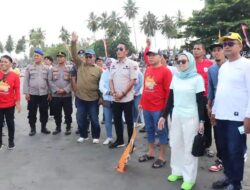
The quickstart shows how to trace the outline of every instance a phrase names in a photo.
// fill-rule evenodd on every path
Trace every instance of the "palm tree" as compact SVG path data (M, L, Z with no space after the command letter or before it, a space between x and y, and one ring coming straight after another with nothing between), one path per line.
M123 23L122 24L121 18L123 17L121 17L114 11L112 11L110 16L108 18L107 26L108 26L107 30L107 34L110 39L115 38L120 31Z
M177 32L176 27L174 22L168 15L164 15L163 19L159 22L159 29L160 29L162 34L165 35L168 41L168 47L170 43L170 41L171 38L175 38L177 36Z
M88 23L87 25L88 29L94 33L94 40L95 38L95 34L98 29L99 23L98 25L99 21L99 17L98 17L93 13L95 12L91 12L89 16Z
M70 33L62 26L61 30L59 31L61 32L59 36L59 37L62 41L64 44L69 44L70 40Z
M35 47L33 48L37 47L44 48L45 44L44 42L45 40L45 32L41 30L43 29L39 28L38 29L34 30L36 29L32 29L30 32L29 38L30 38L29 40L30 46Z
M137 41L135 27L135 18L138 13L138 9L140 8L135 6L135 2L131 0L127 0L127 2L126 2L124 7L123 8L125 12L126 17L130 20L132 19L133 21L133 27L135 39L136 51L137 49Z
M62 41L70 56L71 56L71 51L69 49L68 45L70 42L70 33L62 26L61 30L59 31L61 32L59 36L59 37Z
M156 31L158 30L159 24L159 23L156 16L152 13L150 11L144 16L142 21L140 21L140 27L141 31L143 30L145 35L148 37L152 37L155 36Z
M104 29L104 34L103 45L105 50L105 54L106 58L108 55L107 40L107 35L108 23L109 17L107 13L108 12L103 12L99 18L99 24L98 28L102 29L103 31Z

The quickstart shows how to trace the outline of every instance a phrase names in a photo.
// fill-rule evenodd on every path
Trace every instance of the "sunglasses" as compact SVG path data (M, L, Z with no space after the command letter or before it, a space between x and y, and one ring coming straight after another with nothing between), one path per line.
M178 60L177 63L177 65L181 65L182 64L183 65L187 63L187 60Z
M232 41L227 41L223 43L223 47L230 46L228 47L233 47L236 43Z
M117 50L118 51L122 51L125 50L121 47L118 47Z
M91 55L85 55L85 58L87 59L89 59L87 58L92 59L93 56Z

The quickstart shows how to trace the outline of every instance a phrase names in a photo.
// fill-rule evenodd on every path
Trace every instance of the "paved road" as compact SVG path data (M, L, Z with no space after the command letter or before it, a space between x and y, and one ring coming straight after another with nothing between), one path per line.
M27 117L26 104L23 97L22 104L23 109L21 114L16 114L16 148L11 151L4 149L0 151L0 190L84 190L129 190L133 189L140 190L176 190L180 189L181 182L174 184L167 182L166 177L170 172L169 162L170 156L167 157L167 163L165 167L161 169L151 169L152 162L144 163L138 163L137 157L146 152L144 134L139 134L136 142L137 146L136 152L132 156L125 174L117 173L114 169L123 149L110 150L108 147L101 144L95 145L90 141L82 144L76 144L77 135L73 134L67 137L62 133L56 136L40 134L39 130L35 137L28 137L29 129L26 117ZM207 190L211 189L211 183L220 177L221 173L211 173L206 170L213 162L215 158L204 157L200 159L197 183L195 190ZM250 159L247 160L245 172L244 190L250 190ZM52 129L56 128L54 123L51 119L48 124L48 128ZM105 135L103 125L102 128L101 142L103 142ZM76 124L75 119L73 124L75 132ZM169 147L166 154L170 155ZM248 139L248 147L250 147L250 142ZM6 136L3 142L7 142ZM40 129L40 124L36 127Z

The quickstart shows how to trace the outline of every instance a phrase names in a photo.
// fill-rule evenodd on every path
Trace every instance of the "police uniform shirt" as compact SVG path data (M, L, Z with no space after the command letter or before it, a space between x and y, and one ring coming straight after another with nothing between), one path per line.
M46 95L51 92L49 90L48 80L49 68L45 65L43 63L39 64L35 64L35 63L33 64L28 66L25 72L24 82L23 87L23 93L25 94L36 95L43 96L41 95Z
M52 96L53 97L70 97L71 95L71 89L70 72L70 68L66 66L62 67L61 67L58 65L56 65L50 70L49 75L49 85L51 90ZM59 94L55 93L60 89L64 89L64 90L66 93L62 95L63 94Z
M113 80L114 87L116 92L120 93L124 92L125 89L128 85L131 80L136 80L137 76L137 64L133 61L127 58L122 61L117 61L111 65L110 69L111 73L110 75L110 79ZM134 98L134 96L133 87L122 99L117 102L128 102L133 100Z

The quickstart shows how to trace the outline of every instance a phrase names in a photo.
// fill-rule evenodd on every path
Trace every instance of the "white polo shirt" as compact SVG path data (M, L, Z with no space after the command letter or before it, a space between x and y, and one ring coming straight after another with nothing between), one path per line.
M212 111L216 119L224 120L237 121L243 121L245 117L250 118L250 60L242 57L237 60L232 62L226 61L221 67L219 71L218 80L218 84L214 104Z
M127 58L122 61L123 62L116 61L116 62L111 64L110 70L111 74L110 75L110 79L113 80L114 86L116 92L121 93L125 91L125 89L131 80L135 79L136 81L137 75L137 70L138 68L137 63ZM134 95L133 88L119 101L115 101L118 102L128 102L133 100L134 99Z

